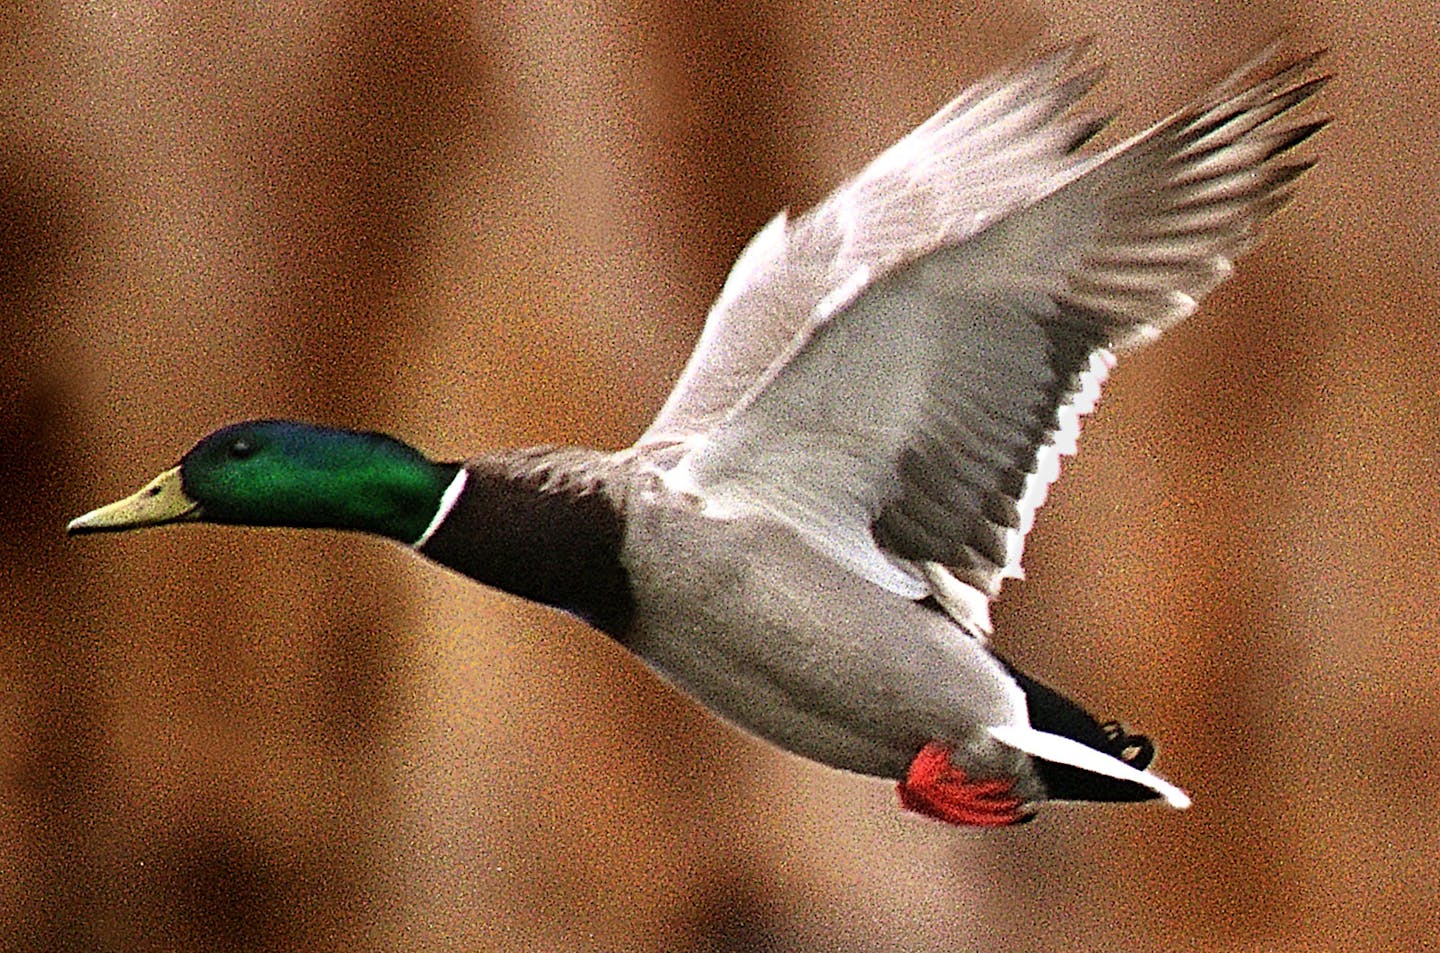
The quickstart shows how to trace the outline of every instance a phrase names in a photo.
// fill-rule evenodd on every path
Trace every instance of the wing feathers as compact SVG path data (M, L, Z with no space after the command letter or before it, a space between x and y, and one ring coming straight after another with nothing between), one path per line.
M1231 274L1234 259L1255 240L1261 221L1284 203L1310 162L1284 158L1325 124L1290 118L1325 82L1308 76L1317 57L1304 57L1260 75L1273 49L1246 65L1194 105L1096 156L1078 152L1106 123L1075 108L1101 74L1078 66L1074 48L970 88L889 149L817 208L793 222L777 216L746 249L727 282L684 377L639 447L694 437L687 465L697 488L718 500L765 509L857 574L908 595L932 593L975 632L988 628L982 602L1018 574L1024 539L1114 362L1113 350L1143 343L1194 312L1200 299Z

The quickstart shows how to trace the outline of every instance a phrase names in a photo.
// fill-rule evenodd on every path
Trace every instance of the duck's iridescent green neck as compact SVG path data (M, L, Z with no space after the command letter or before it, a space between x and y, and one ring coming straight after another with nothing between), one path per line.
M180 481L185 494L199 504L198 518L210 522L263 526L320 527L376 533L409 544L420 538L430 524L458 470L458 465L434 463L406 444L383 434L324 428L286 421L252 421L220 429L195 446L180 462Z

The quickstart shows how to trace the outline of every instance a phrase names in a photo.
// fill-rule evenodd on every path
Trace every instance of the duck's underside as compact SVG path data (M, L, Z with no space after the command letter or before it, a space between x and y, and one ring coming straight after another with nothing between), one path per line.
M788 528L756 514L712 521L681 499L666 507L651 495L626 521L632 542L626 570L640 595L633 618L617 638L662 674L719 715L782 748L844 770L896 780L904 806L953 823L996 825L1024 820L1045 800L1137 801L1160 797L1174 790L1146 770L1155 751L1148 740L1097 720L1071 700L1010 666L931 599L913 600L854 577Z

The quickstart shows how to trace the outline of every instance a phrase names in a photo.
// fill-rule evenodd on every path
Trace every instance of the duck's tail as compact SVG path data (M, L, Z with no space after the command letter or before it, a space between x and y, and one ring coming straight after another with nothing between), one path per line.
M1192 803L1185 791L1147 770L1155 754L1154 746L1146 736L1127 733L1117 722L1100 723L1075 702L1006 664L1027 697L1030 726L990 726L989 733L998 741L1032 756L1050 799L1123 802L1163 799L1172 806L1183 810Z

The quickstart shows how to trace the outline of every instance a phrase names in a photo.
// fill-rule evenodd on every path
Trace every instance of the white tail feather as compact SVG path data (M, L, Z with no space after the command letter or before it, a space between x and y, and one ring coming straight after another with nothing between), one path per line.
M1119 759L1065 737L1017 725L988 726L989 734L1000 742L1032 756L1051 762L1068 765L1097 774L1137 784L1154 791L1169 804L1178 809L1187 809L1191 804L1191 799L1183 790L1148 771L1140 771Z

